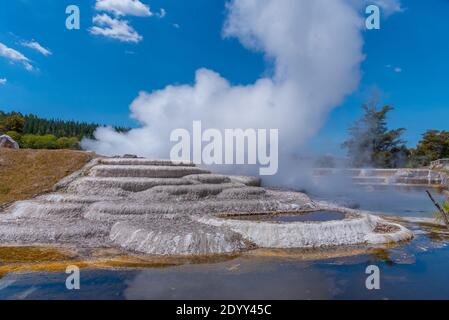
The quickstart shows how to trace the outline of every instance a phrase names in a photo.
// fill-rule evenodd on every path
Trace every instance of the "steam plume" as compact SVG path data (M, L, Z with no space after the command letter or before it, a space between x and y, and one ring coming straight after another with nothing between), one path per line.
M201 120L204 128L242 128L279 129L280 161L287 159L309 138L319 129L331 109L342 103L343 99L355 89L359 83L363 41L361 33L363 24L362 11L354 5L352 0L235 0L227 3L227 16L223 30L224 38L236 37L248 50L261 51L275 67L271 75L257 80L253 85L235 86L212 70L200 69L196 72L194 85L173 85L151 92L142 91L130 106L132 117L138 120L143 126L122 134L110 128L99 128L95 134L96 140L83 140L83 147L108 155L130 153L157 158L167 158L172 145L169 140L170 132L177 128L192 128L192 120Z

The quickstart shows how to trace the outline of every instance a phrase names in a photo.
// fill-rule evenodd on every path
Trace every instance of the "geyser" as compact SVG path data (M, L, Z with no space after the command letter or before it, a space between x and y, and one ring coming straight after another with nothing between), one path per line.
M218 129L222 132L227 128L279 129L279 162L290 157L301 145L319 129L330 110L341 103L343 99L358 86L360 74L360 64L363 60L362 47L363 11L353 0L266 0L262 1L246 0L234 0L227 4L227 17L222 31L225 38L236 37L245 48L264 53L270 67L265 76L248 85L234 85L215 71L202 68L196 72L194 85L170 85L162 89L149 92L142 91L131 105L132 116L143 125L126 133L117 133L111 128L99 128L95 134L96 140L83 140L82 147L107 155L130 153L155 158L168 158L171 148L170 133L177 128L190 128L194 120L200 120L205 127ZM294 173L286 170L285 174L290 176Z

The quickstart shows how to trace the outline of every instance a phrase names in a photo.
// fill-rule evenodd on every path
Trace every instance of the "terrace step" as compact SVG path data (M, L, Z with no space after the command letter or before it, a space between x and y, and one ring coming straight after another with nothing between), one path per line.
M389 182L389 178L381 177L366 177L356 176L352 178L355 183L387 183Z
M149 198L154 199L160 201L168 201L172 199L181 200L198 200L203 199L209 197L216 196L222 192L227 189L240 189L246 186L242 184L230 183L223 183L221 184L208 184L186 185L172 186L174 185L166 186L156 186L145 192L145 195ZM139 194L138 197L142 197Z
M70 220L58 219L54 220L36 219L29 219L26 224L20 220L16 221L3 221L0 225L0 243L19 243L23 244L46 243L52 243L57 242L58 244L65 243L75 244L79 243L83 246L87 246L91 245L97 247L99 242L104 244L107 242L110 229L109 225L86 220Z
M189 201L166 203L168 202L154 202L140 203L127 201L119 202L101 202L93 204L88 208L84 217L90 219L97 220L98 216L101 221L104 214L113 215L123 215L136 217L140 215L165 215L169 214L186 215L197 215L225 213L250 213L287 210L292 209L285 205L281 204L277 201L271 200L228 200L224 199L219 201L212 200L208 201Z
M71 203L55 203L47 202L36 200L17 201L9 210L14 213L10 216L13 220L23 218L42 218L44 219L50 216L57 216L60 218L69 219L82 218L84 211L88 207L83 204Z
M96 177L135 177L158 178L179 178L194 174L201 174L210 173L210 172L196 167L186 166L169 166L147 165L99 165L91 168L89 175Z
M115 189L127 192L138 192L146 190L156 186L165 185L186 185L193 184L191 180L176 178L154 178L132 177L82 177L69 186L69 191L85 194L109 196Z
M186 161L159 160L148 159L140 158L103 158L98 162L105 165L141 165L164 166L177 166L192 167L196 166L192 162Z
M125 249L140 252L147 254L164 255L204 255L236 252L251 248L251 244L243 239L241 235L232 231L191 221L187 219L168 220L160 219L155 222L145 224L133 222L118 222L112 227L110 235L110 240Z

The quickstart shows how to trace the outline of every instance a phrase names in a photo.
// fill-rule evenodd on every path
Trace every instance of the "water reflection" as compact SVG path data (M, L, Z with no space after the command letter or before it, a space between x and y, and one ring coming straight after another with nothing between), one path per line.
M408 187L364 187L360 186L356 188L352 187L344 188L337 191L331 190L315 190L311 192L311 196L317 199L329 201L335 201L343 205L370 211L387 213L388 214L403 216L426 217L431 217L435 209L434 205L429 199L424 188ZM441 203L445 200L445 195L438 189L431 190L435 200Z
M5 272L0 279L0 299L449 299L449 279L446 275L449 268L449 233L445 228L419 223L410 223L406 226L413 230L417 236L412 241L392 246L373 247L359 246L321 250L276 250L260 249L237 256L230 256L212 261L205 259L180 261L176 263L169 261L150 262L146 261L127 265L135 260L121 258L108 263L97 263L95 270L87 265L81 271L81 290L68 291L65 286L66 275L60 268L50 272ZM361 208L401 215L431 216L432 205L422 190L395 193L387 190L374 190L357 199ZM381 273L381 290L366 290L366 267L373 264L379 266ZM73 258L70 253L61 254L57 252L48 253L34 250L32 258L56 260ZM17 264L17 256L21 257L19 249L15 259L9 260ZM31 251L23 251L27 257ZM101 269L107 266L114 269ZM0 261L0 266L7 261Z
M287 214L289 213L281 214L275 214L245 215L233 215L227 218L231 219L244 220L257 221L280 222L290 223L291 222L320 222L327 221L342 220L345 218L345 214L340 212L323 210L321 211L315 211L306 213L296 214Z
M293 258L250 255L244 255L231 260L208 264L188 264L164 268L131 269L121 270L98 270L86 269L81 271L81 290L68 291L65 287L66 274L62 272L16 273L9 273L0 280L0 299L449 299L449 279L445 276L449 266L447 242L435 247L427 237L418 237L418 239L408 244L392 248L373 248L365 254L310 261L300 260ZM381 289L370 291L365 288L366 267L372 264L379 266L381 273Z

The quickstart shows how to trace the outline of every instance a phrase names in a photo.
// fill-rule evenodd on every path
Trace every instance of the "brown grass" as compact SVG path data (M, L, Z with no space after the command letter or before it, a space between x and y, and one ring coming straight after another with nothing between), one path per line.
M0 148L0 207L8 203L33 197L33 196L51 191L52 187L60 180L64 177L80 169L89 161L93 158L93 154L81 151L67 150L35 150L25 149L17 150Z

